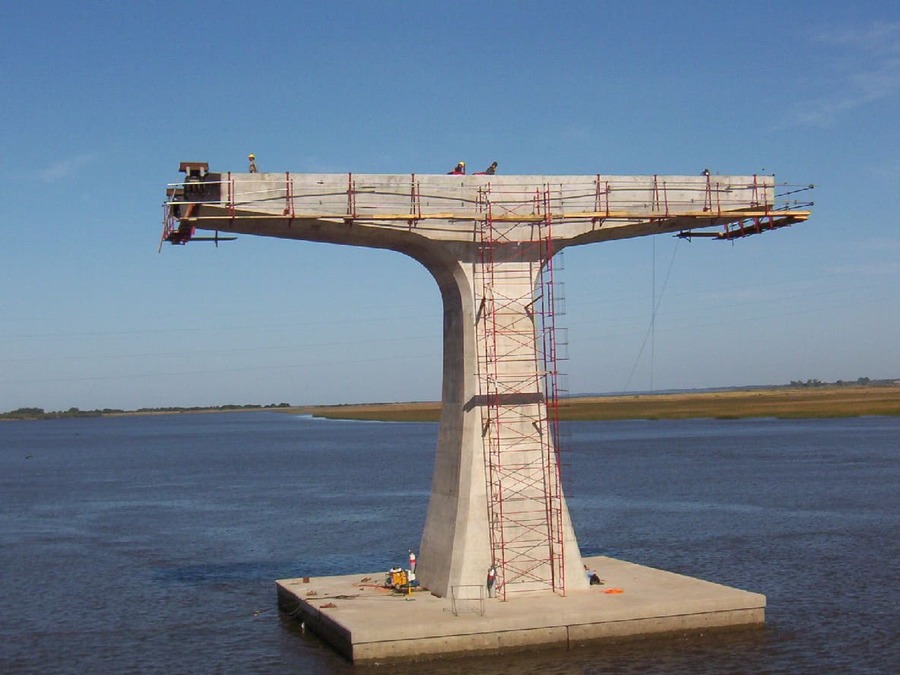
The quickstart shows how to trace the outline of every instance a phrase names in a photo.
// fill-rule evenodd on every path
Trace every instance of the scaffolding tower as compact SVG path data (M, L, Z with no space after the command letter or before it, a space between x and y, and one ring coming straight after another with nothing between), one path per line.
M483 217L475 222L480 240L480 256L476 287L479 389L483 408L482 426L492 562L496 571L495 594L503 599L515 591L549 590L565 595L564 533L558 433L558 376L553 273L552 214L549 185L528 195L492 191L490 184L479 191L478 204ZM523 222L528 222L531 238L523 240L519 231Z

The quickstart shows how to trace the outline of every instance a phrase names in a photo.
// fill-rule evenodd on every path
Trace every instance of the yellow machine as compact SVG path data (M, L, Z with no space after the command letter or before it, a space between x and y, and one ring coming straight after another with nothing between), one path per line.
M398 568L394 568L387 573L385 580L385 587L392 588L396 590L399 590L406 587L408 583L408 576L406 571Z

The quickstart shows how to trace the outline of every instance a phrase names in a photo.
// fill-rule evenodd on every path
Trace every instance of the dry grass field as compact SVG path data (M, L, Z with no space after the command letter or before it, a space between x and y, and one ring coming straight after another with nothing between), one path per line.
M792 387L714 392L566 398L560 402L560 420L665 419L706 418L731 419L754 417L805 418L852 417L870 415L900 416L900 386L835 386L831 387ZM305 414L334 419L364 419L390 421L434 421L439 418L440 404L436 402L420 403L406 403L301 407L280 409L284 412Z

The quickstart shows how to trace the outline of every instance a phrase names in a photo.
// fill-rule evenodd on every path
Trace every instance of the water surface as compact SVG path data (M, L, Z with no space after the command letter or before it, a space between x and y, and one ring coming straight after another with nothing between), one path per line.
M220 414L61 420L0 423L0 598L0 672L269 672L346 673L355 669L276 611L275 578L380 571L400 563L422 534L438 425L323 421L262 411ZM769 598L765 629L596 645L576 649L428 664L427 672L457 673L744 672L897 672L900 668L898 640L898 544L900 420L893 417L842 420L636 421L571 423L565 449L566 484L573 521L585 555L608 555L763 593ZM392 666L389 672L420 673L422 666Z

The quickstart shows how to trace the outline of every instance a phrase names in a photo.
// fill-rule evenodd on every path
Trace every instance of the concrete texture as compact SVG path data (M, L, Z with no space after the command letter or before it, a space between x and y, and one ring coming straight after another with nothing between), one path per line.
M632 636L764 624L765 596L606 557L585 559L589 567L596 570L605 584L570 593L565 597L547 593L520 594L510 601L469 599L455 602L423 590L405 596L380 587L385 573L283 580L277 582L279 606L354 663L399 659L432 658L461 653L494 652L526 648L575 646L589 641ZM477 598L477 589L466 588L467 597Z

